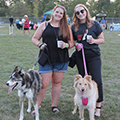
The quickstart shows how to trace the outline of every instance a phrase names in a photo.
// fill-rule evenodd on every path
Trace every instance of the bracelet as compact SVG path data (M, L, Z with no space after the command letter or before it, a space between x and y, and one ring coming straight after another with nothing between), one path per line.
M76 47L78 43L76 43L75 45Z
M43 43L39 45L39 49L43 44L45 43Z
M38 46L38 48L41 43L40 42L35 46Z
M70 44L68 42L68 50L70 48Z

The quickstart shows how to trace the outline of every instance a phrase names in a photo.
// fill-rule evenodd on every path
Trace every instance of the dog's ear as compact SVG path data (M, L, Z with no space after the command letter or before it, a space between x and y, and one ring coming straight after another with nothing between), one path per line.
M14 71L18 71L18 67L17 65L14 69Z
M80 75L76 75L74 81L74 82L80 79L81 78L83 77Z
M83 78L87 79L90 83L92 79L92 76L90 75L88 75Z
M76 75L74 81L74 87L77 87L78 82L77 81L81 78L83 77L80 75Z
M21 68L21 70L19 72L20 76L24 76L25 73L23 68Z

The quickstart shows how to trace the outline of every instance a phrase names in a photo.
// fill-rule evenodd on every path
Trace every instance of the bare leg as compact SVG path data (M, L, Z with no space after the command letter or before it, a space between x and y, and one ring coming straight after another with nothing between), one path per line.
M29 29L28 31L31 36L31 33Z
M23 35L25 35L25 30L23 30Z
M57 103L61 92L61 84L64 74L64 72L53 72L52 81L52 89L51 93L52 97L52 107L55 106L57 107ZM53 109L56 110L57 110L57 108Z
M39 109L43 99L44 99L46 92L47 89L49 85L51 77L52 77L52 73L41 73L42 81L42 88L40 89L38 94L37 97L38 109ZM35 116L35 109L32 113L33 116Z
M102 109L97 108L98 107L102 108L101 107L101 102L97 102L96 105L96 109L95 115L99 117L100 117L100 110Z
M39 108L43 99L44 99L46 92L47 89L49 85L51 77L52 77L52 73L41 73L42 79L42 85L43 85L41 89L39 91L38 96L37 94L38 107Z

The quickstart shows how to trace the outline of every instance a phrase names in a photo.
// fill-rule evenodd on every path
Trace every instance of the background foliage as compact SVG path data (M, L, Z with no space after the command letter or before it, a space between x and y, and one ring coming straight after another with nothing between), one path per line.
M99 1L93 0L89 0L89 3L88 0L1 0L0 3L0 16L9 16L13 15L15 17L20 16L18 17L23 17L24 14L26 14L30 16L31 17L39 17L45 12L49 10L53 9L53 8L56 4L60 4L66 7L67 12L70 17L74 16L73 15L73 11L76 4L81 3L86 5L89 9L91 13L92 17L99 13L103 13L107 14L108 17L120 17L120 0L116 0L115 2L110 2L110 0L97 0ZM7 4L8 3L10 4Z

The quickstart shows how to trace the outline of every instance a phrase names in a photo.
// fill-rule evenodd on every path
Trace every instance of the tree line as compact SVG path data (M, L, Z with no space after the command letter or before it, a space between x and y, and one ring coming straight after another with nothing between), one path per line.
M73 13L75 5L80 4L80 3L86 5L90 11L92 17L99 13L102 13L107 15L107 17L120 17L120 0L116 0L115 2L111 2L110 0L97 0L99 1L93 0L89 0L89 3L88 0L0 0L0 17L8 17L12 15L12 16L17 17L22 17L26 14L30 17L39 17L45 13L43 12L45 12L54 8L55 5L58 4L62 5L66 8L67 12L67 13L71 18L73 15Z

